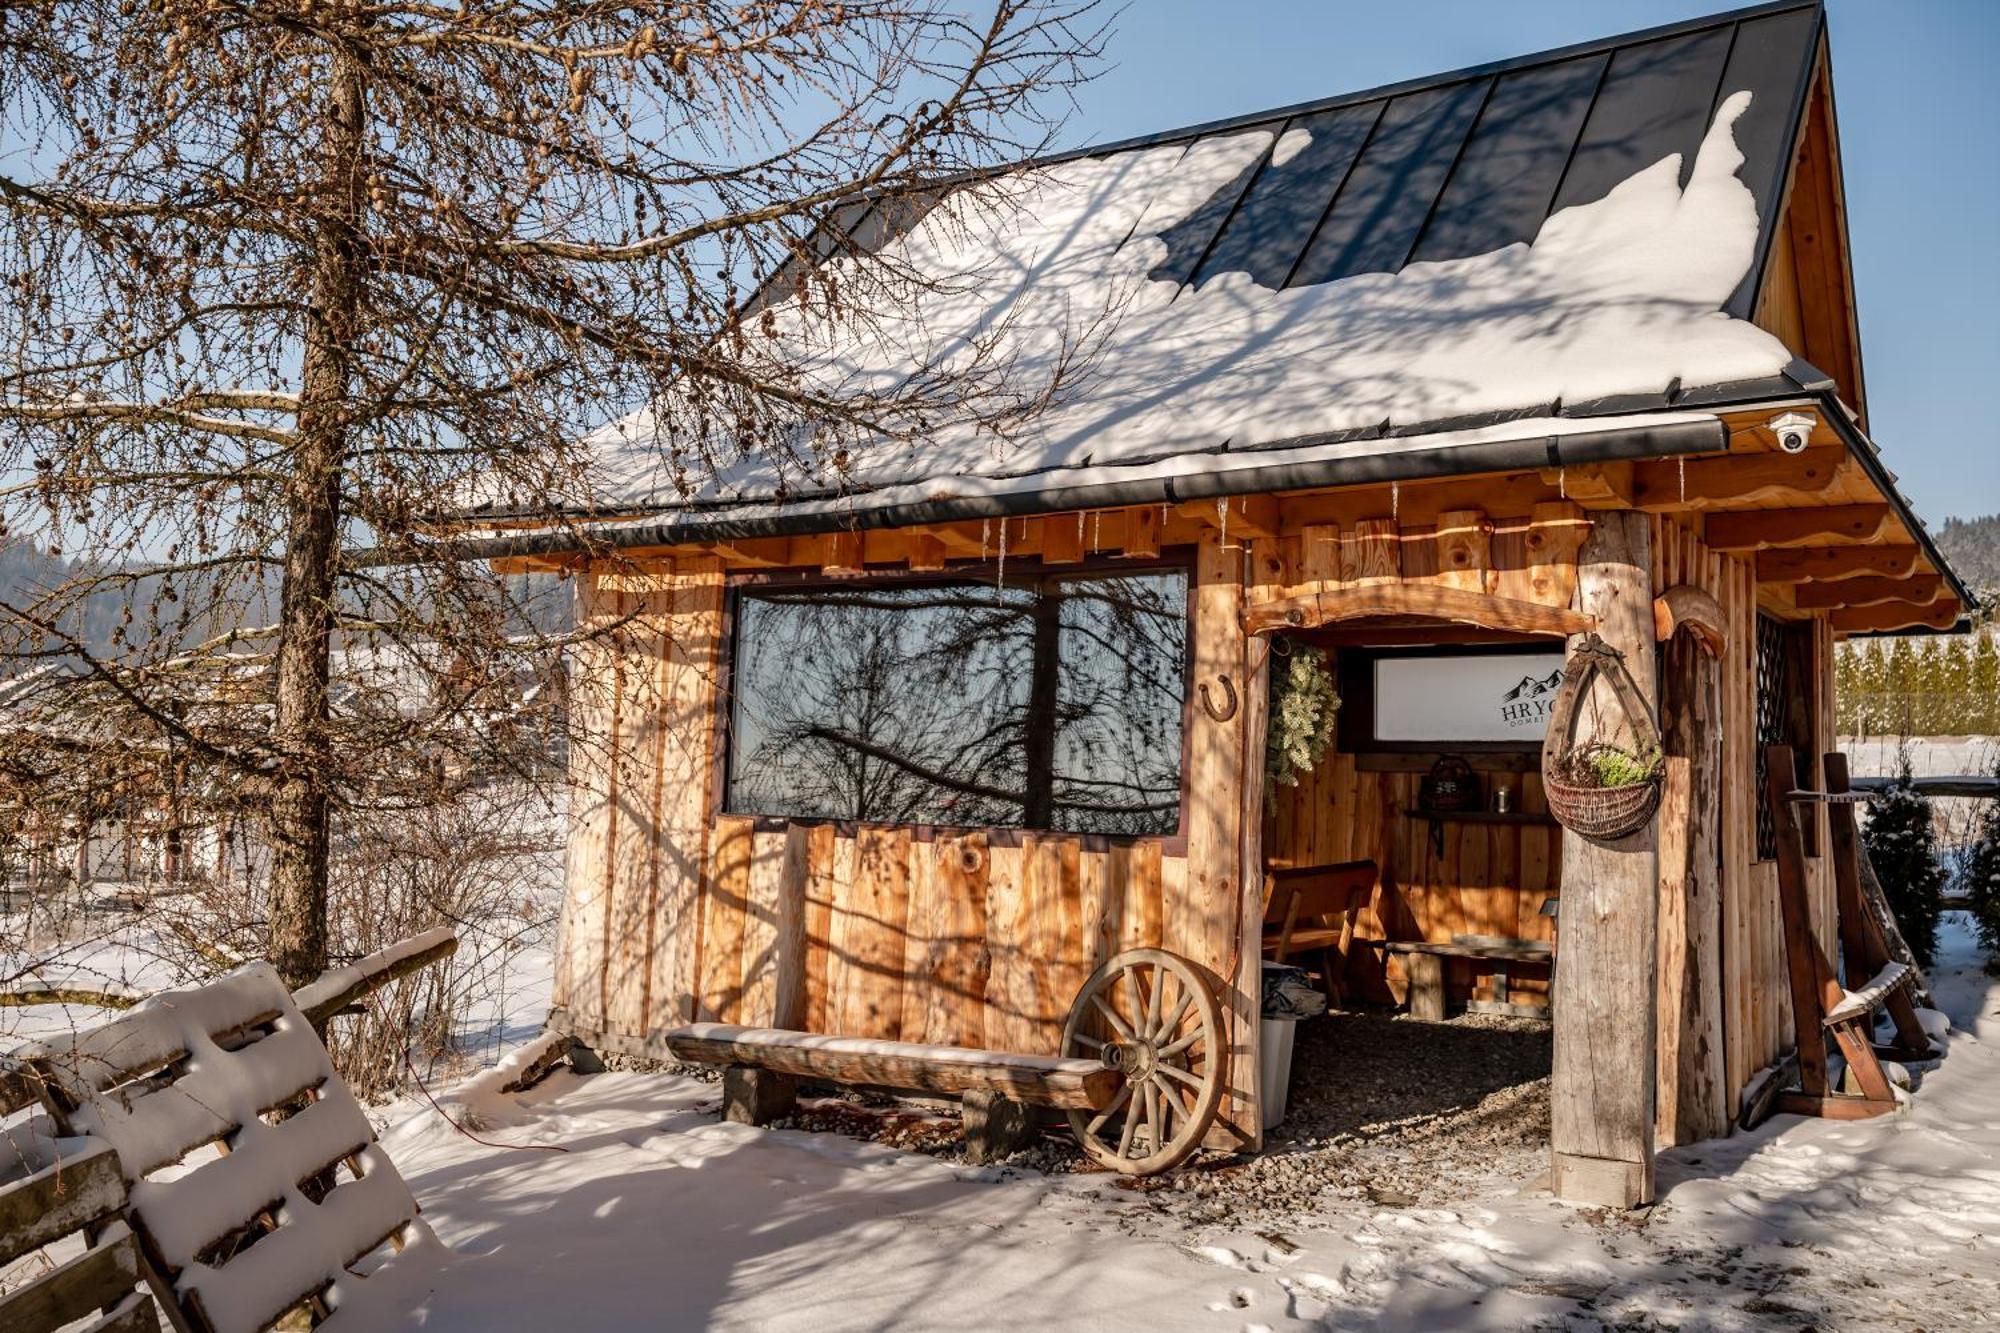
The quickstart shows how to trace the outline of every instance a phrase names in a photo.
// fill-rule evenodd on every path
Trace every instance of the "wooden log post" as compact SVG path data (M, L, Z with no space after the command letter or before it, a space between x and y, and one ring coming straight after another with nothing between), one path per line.
M1661 718L1666 770L1659 824L1659 989L1656 1136L1660 1144L1675 1145L1727 1134L1729 1126L1723 1047L1720 941L1721 923L1720 845L1722 757L1721 666L1707 636L1691 624L1681 624L1668 638L1664 649Z
M962 1126L968 1161L978 1166L1001 1160L1030 1145L1035 1137L1036 1129L1033 1114L1026 1105L990 1091L970 1090L963 1094L961 1101Z
M796 1110L797 1080L794 1076L764 1068L740 1064L726 1066L723 1075L724 1118L729 1122L759 1126L791 1116Z
M1255 1151L1261 1147L1259 990L1254 969L1260 967L1261 857L1256 831L1261 825L1261 787L1269 647L1260 644L1255 655L1241 624L1248 564L1244 549L1224 546L1212 530L1199 541L1195 570L1192 679L1197 701L1189 711L1186 889L1165 902L1162 945L1203 969L1216 987L1224 1013L1228 1047L1225 1066L1228 1092L1205 1143L1212 1151ZM1395 550L1392 534L1384 550Z
M1564 830L1561 855L1560 965L1555 969L1551 1133L1553 1191L1564 1200L1600 1206L1633 1207L1650 1204L1654 1195L1657 921L1659 886L1658 828L1652 825L1616 841L1596 841ZM1637 512L1602 512L1580 554L1576 608L1595 617L1603 641L1622 651L1643 699L1657 698L1648 516ZM1605 697L1598 712L1606 718L1620 716L1617 705Z

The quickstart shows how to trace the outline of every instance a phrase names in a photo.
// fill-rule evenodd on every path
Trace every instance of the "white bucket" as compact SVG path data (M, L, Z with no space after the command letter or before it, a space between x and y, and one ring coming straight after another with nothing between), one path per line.
M1276 1127L1284 1117L1287 1106L1297 1020L1265 1018L1261 1020L1260 1094L1262 1107L1262 1126L1267 1131Z

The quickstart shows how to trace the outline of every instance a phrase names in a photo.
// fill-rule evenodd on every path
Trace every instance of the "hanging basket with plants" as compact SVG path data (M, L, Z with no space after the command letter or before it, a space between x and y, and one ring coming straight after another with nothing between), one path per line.
M1549 812L1566 828L1582 836L1602 840L1617 839L1641 830L1652 818L1660 803L1663 769L1662 744L1658 726L1620 652L1592 632L1566 662L1542 751L1542 773ZM1579 742L1575 732L1598 675L1603 674L1630 725L1630 744L1614 744L1601 738L1608 729L1596 726L1597 735Z

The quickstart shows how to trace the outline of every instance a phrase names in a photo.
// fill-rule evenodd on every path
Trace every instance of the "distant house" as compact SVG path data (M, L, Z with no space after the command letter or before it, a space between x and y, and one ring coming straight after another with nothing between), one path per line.
M1831 649L1845 635L1956 624L1969 602L1870 439L1823 10L1787 2L1023 164L998 212L850 209L828 264L882 250L943 282L910 322L830 341L812 373L893 376L944 360L969 329L1002 330L1017 369L1053 366L1076 311L1113 310L1082 388L1003 438L966 420L826 466L743 457L682 501L646 459L654 423L641 413L598 437L620 517L506 532L487 549L516 568L577 568L580 622L618 630L578 656L571 694L581 727L604 743L578 755L557 1021L607 1049L658 1053L661 1033L695 1019L1053 1055L1085 975L1127 945L1162 946L1210 976L1226 1009L1225 1095L1210 1142L1254 1150L1261 1141L1256 972L1268 874L1362 860L1375 868L1339 978L1351 996L1405 999L1409 946L1500 940L1525 956L1557 942L1557 1160L1577 1197L1649 1198L1655 1123L1667 1141L1727 1131L1746 1086L1794 1043L1761 747L1792 744L1809 785L1832 738ZM1620 648L1649 705L1682 739L1658 826L1607 848L1553 825L1535 760L1548 719L1503 709L1551 680L1584 630ZM1271 658L1307 646L1330 653L1345 698L1336 753L1267 804L1264 762ZM1452 998L1512 1010L1546 1003L1548 973L1464 953L1442 973ZM1448 754L1468 760L1482 804L1441 816L1420 808L1424 778ZM1715 662L1666 672L1686 592L1712 608ZM1804 807L1822 944L1834 920L1823 808ZM781 284L768 298L787 337L812 325ZM618 550L579 561L577 530Z

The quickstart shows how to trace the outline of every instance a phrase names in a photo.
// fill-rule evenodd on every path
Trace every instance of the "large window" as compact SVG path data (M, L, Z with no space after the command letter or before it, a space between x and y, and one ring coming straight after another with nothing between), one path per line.
M1179 826L1187 628L1187 576L1177 568L981 580L745 586L737 596L727 802L732 812L884 822L1025 828L1124 835L1172 834Z

